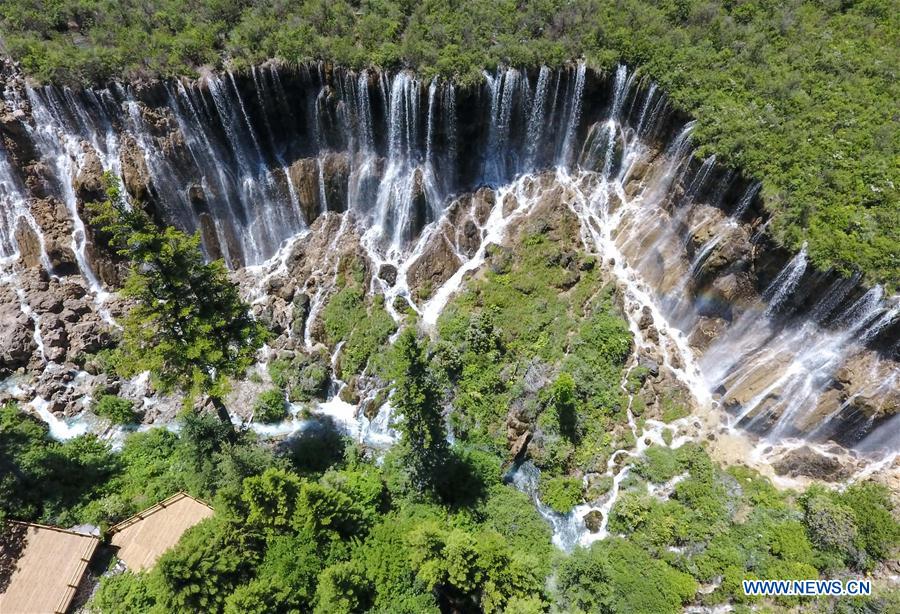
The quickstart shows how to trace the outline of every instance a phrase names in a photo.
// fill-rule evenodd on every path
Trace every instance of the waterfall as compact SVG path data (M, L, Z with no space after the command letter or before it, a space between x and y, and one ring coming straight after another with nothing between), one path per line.
M97 91L25 86L3 90L5 105L23 116L20 150L0 146L0 256L5 266L21 256L16 230L36 235L43 267L55 275L47 254L45 220L31 211L34 200L50 195L65 206L67 241L80 274L100 301L104 291L94 264L75 179L97 167L118 176L130 199L144 199L160 219L199 234L208 257L222 257L231 268L264 264L310 230L323 212L341 212L341 234L356 230L373 269L371 290L384 293L387 309L399 320L393 299L404 298L431 327L468 276L486 262L489 244L504 242L507 233L555 188L582 222L582 240L622 290L627 316L640 351L658 351L660 361L693 393L697 405L722 411L730 428L748 428L774 441L801 435L832 438L833 428L816 429L809 422L837 423L875 392L855 381L845 395L838 394L841 370L870 371L880 382L897 381L898 302L880 287L862 288L860 277L846 279L814 270L806 247L788 259L769 247L765 226L744 222L761 192L761 182L743 183L736 171L722 169L713 155L700 160L691 143L692 123L680 124L661 89L621 65L602 75L580 63L561 69L521 70L505 67L486 75L483 85L461 87L440 78L424 83L409 71L350 71L319 65L290 68L273 66L139 87L115 85ZM454 198L489 185L497 203L473 226L471 250L452 243L445 248L457 262L426 300L413 299L406 273L454 221ZM330 253L315 270L323 278L313 291L305 342L312 347L309 331L332 291L339 262ZM884 449L879 423L896 430L896 421L879 418L853 436L860 449ZM396 267L397 281L388 285L378 271L385 263ZM696 333L715 328L715 333L701 348ZM648 312L658 340L640 322Z

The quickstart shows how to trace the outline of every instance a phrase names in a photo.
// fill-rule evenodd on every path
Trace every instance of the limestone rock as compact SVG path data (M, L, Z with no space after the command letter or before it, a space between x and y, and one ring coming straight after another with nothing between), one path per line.
M599 510L590 510L584 517L585 526L592 533L598 533L602 527L603 519L603 513Z
M120 162L123 182L128 193L135 199L146 202L149 197L149 174L144 157L137 143L130 133L125 133L122 138L122 144L120 152Z
M103 168L99 157L96 151L90 145L84 144L85 156L81 166L73 182L72 186L78 198L83 202L93 202L102 200L105 195L103 172Z
M319 169L318 160L314 158L305 158L295 161L288 169L288 180L292 182L301 210L308 225L313 223L322 209L319 186Z
M821 480L833 482L843 480L849 477L850 471L837 458L819 453L806 445L787 453L773 464L773 468L777 474L792 477L806 476Z
M397 267L388 263L384 263L379 269L378 277L385 281L388 285L392 287L395 285L397 277Z
M23 313L15 296L5 296L3 301L0 305L0 374L25 366L37 348L33 335L34 325L31 319Z
M425 247L421 256L411 264L408 270L408 284L412 290L429 295L451 277L462 264L451 243L443 233L435 233Z
M345 153L328 152L322 159L322 168L323 188L325 201L324 208L329 211L343 212L347 209L348 199L348 186L350 170L350 164L349 155Z

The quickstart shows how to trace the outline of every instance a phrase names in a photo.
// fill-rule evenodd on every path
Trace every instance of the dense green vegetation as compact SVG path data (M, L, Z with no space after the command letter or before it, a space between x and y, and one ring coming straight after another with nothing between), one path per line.
M330 298L321 315L324 326L325 340L331 347L343 342L336 370L338 376L347 379L362 372L368 364L369 358L387 343L389 337L396 329L396 324L385 309L383 294L367 298L365 272L362 263L354 258L344 258L339 265L337 280L338 291Z
M440 339L433 350L453 408L448 418L457 438L503 455L508 454L510 416L516 421L536 425L527 453L549 483L541 488L553 508L565 512L582 500L580 486L561 478L575 472L605 472L609 455L632 435L625 425L627 400L619 386L631 347L631 333L618 310L613 287L602 287L595 259L584 252L578 240L578 221L572 214L553 209L537 212L510 238L509 247L492 248L484 274L468 283L465 290L449 303L438 322Z
M254 405L253 412L254 420L265 423L270 423L277 422L284 419L287 415L287 405L284 393L278 388L263 391L258 397Z
M128 424L136 421L136 417L132 401L110 394L104 394L99 399L93 408L93 412L99 416L108 419L114 424Z
M454 445L442 470L455 488L420 491L413 479L407 453L398 447L376 464L355 445L335 440L328 464L317 467L306 462L296 442L261 444L247 431L235 438L215 417L187 414L178 434L161 428L130 435L118 454L90 435L59 444L50 439L44 424L9 406L0 408L0 499L3 515L62 524L93 522L107 526L182 488L215 504L215 516L194 528L149 572L105 576L91 606L101 613L185 611L236 612L433 612L454 610L466 612L678 612L686 603L762 605L741 594L740 579L835 577L868 570L897 550L900 532L885 488L869 482L855 485L841 493L813 487L802 495L775 490L765 479L746 469L720 470L697 445L652 453L627 482L610 516L610 529L616 536L564 556L550 544L550 530L524 494L500 483L501 460L492 454ZM887 612L897 604L897 594L883 591L876 581L876 597L858 602L807 601L816 611ZM647 486L662 487L661 479L674 484L671 496L651 496ZM769 602L770 612L796 604L794 599Z
M92 434L55 442L46 424L11 405L0 406L0 516L66 526L88 522L104 528L183 489L212 503L216 514L193 528L147 572L105 573L89 607L98 613L165 612L263 613L426 612L666 614L690 604L781 611L798 605L813 611L849 613L891 612L900 604L900 594L875 584L876 596L862 600L758 599L743 595L741 579L846 578L866 574L898 556L900 523L886 487L871 482L856 483L839 492L815 485L802 493L780 490L748 468L719 468L699 444L649 448L631 464L607 520L611 537L566 554L556 548L531 496L507 484L515 461L510 447L529 435L519 454L541 469L537 494L555 513L564 514L583 501L596 501L614 486L606 468L613 450L635 448L627 417L627 395L638 391L647 369L627 369L633 342L613 288L602 286L594 258L582 251L575 214L551 203L518 224L505 246L492 246L484 267L446 307L433 339L419 334L411 317L392 345L387 340L396 327L380 297L366 296L364 266L351 259L340 264L336 291L322 312L322 337L332 349L343 342L338 368L341 377L370 376L391 389L401 441L389 450L373 450L343 438L328 419L310 416L306 428L283 440L264 440L207 412L183 412L176 432L161 427L126 435L119 450ZM112 190L97 219L132 265L130 288L137 305L126 319L125 338L111 359L126 372L151 367L159 389L221 394L231 377L242 377L264 335L218 264L203 264L195 237L157 228L139 209L126 209ZM268 363L273 385L257 398L253 414L262 422L284 418L287 401L323 398L331 374L326 352L318 350ZM131 404L108 394L97 401L96 412L113 420L127 419ZM668 420L683 415L685 408L665 397L657 410ZM193 324L176 335L166 325L189 317Z
M222 403L230 378L243 375L267 336L267 329L250 317L248 307L239 297L237 285L230 280L222 260L206 263L200 248L200 233L190 236L172 227L161 229L139 205L129 206L120 193L117 181L106 173L107 200L91 204L92 222L101 232L112 249L129 263L129 274L121 291L123 296L136 301L123 320L123 339L109 358L117 372L126 377L149 371L155 386L160 392L183 391L189 400L210 400L216 407L223 421L229 422L228 414Z
M93 82L116 76L130 78L195 74L200 66L243 68L275 57L291 63L324 59L351 66L414 66L426 76L442 74L468 82L480 79L480 70L502 63L517 65L557 64L581 56L602 69L624 60L662 84L677 105L699 119L694 134L704 156L715 152L720 160L762 180L768 210L776 213L776 235L794 249L808 239L810 255L822 267L861 268L871 278L895 287L900 271L900 179L898 121L893 109L900 94L896 41L900 33L900 7L895 0L790 0L564 0L504 1L310 0L289 3L266 0L214 0L186 4L177 0L126 1L98 0L12 0L0 5L4 47L31 74L42 80Z

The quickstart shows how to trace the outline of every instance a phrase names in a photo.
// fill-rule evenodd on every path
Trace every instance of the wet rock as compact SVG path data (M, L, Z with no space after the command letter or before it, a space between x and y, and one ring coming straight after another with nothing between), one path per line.
M322 177L325 202L323 208L329 211L343 212L347 209L348 199L348 189L350 170L349 154L331 152L324 155L322 159Z
M531 431L525 431L513 441L510 447L510 453L513 459L517 462L524 460L527 450L528 445L532 439L532 435Z
M347 384L340 390L339 398L346 403L353 405L359 404L360 400L357 377L353 376Z
M758 399L761 395L783 376L789 359L783 355L775 355L759 361L755 366L750 366L731 376L723 382L724 393L721 403L730 411L752 411L754 416L778 400L778 392L773 390L764 399ZM748 406L753 400L758 400L757 406L753 407Z
M149 174L143 154L133 136L129 133L125 133L122 137L122 143L120 153L120 162L123 182L126 190L133 199L144 202L149 199Z
M208 209L206 192L202 185L194 184L189 186L187 191L188 199L195 211L202 212L206 212Z
M394 265L387 263L380 265L378 277L385 281L388 285L392 287L395 285L397 277L397 269Z
M69 338L68 356L72 359L83 359L86 354L92 354L98 351L113 346L113 337L110 330L104 323L97 321L76 322L69 330L67 334Z
M41 248L40 239L38 235L32 227L24 218L20 218L17 223L15 234L15 240L18 247L21 261L27 268L35 268L41 265Z
M638 322L638 326L640 330L645 331L651 327L654 322L653 318L652 313L649 307L644 306L641 312L641 316Z
M590 510L584 517L585 526L592 533L597 533L601 530L603 521L603 513L599 510Z
M72 184L72 186L78 198L83 202L91 202L102 201L105 196L105 189L102 164L96 151L88 145L84 144L85 156L81 166Z
M503 209L502 210L503 216L507 217L514 211L519 207L519 202L515 195L511 193L507 193L504 197L502 204Z
M312 224L318 216L323 207L320 200L318 159L312 158L306 158L295 161L288 169L288 179L292 182L301 210L308 225Z
M793 477L803 476L831 482L843 480L850 476L850 471L837 458L821 454L806 445L787 453L774 463L773 468L778 475Z
M476 191L472 201L472 215L480 227L485 225L496 202L496 195L494 191L489 188L483 187Z
M409 266L407 280L411 289L417 293L421 298L427 298L438 288L451 277L462 264L461 260L446 237L443 233L436 233L429 241L420 257Z
M696 350L701 352L705 351L716 338L727 328L727 324L725 320L721 318L709 317L701 317L689 336L689 344Z
M217 233L214 221L210 215L204 212L199 215L199 229L202 241L205 248L210 257L215 260L223 258L223 254Z
M650 376L654 377L658 376L660 372L659 363L654 359L648 356L641 356L638 360L638 365L646 369Z
M4 112L0 112L0 130L11 137L17 143L28 143L28 132L25 125L27 118L26 113L21 109L13 109L15 110Z
M32 213L42 232L47 255L54 273L61 275L70 275L78 272L78 266L75 254L71 247L72 241L72 225L69 213L64 204L54 198L33 200L31 207Z
M13 296L4 296L4 300L0 305L0 374L9 372L26 365L37 348L33 335L34 325L31 319L23 313L19 306L17 299Z
M68 348L68 335L66 330L64 321L60 318L47 315L41 318L40 323L40 331L43 341L46 358L51 361L58 362L62 361L66 356Z
M305 333L305 329L306 321L309 315L311 300L307 294L300 292L294 294L292 302L291 326L292 334L297 338L302 338Z
M707 297L697 302L698 311L701 315L709 317L721 317L727 320L732 320L732 310L739 306L748 306L755 302L758 298L753 285L746 273L731 273L715 279L709 289L703 294Z
M479 249L481 241L481 229L471 219L467 219L456 233L456 242L459 250L469 258L473 257Z
M402 229L405 237L411 240L416 238L424 227L429 221L429 211L427 199L427 194L424 175L422 169L418 168L414 171L412 191L410 195L411 209L411 213L408 223L408 228Z

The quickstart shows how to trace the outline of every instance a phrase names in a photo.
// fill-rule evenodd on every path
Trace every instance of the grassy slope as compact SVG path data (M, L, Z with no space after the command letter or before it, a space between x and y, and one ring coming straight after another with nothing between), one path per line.
M602 68L624 59L660 82L679 106L699 119L695 137L704 155L715 152L721 160L763 180L766 205L776 216L776 233L785 244L797 249L805 239L817 265L864 270L870 279L895 288L900 275L900 140L895 102L900 96L896 42L900 29L898 0L808 2L763 0L670 0L653 2L597 0L464 0L460 2L392 0L310 0L288 3L271 0L217 0L187 5L178 0L54 0L12 0L0 6L4 47L33 75L42 80L95 81L115 75L129 77L190 74L200 65L237 68L275 57L291 61L327 59L353 66L414 66L426 75L445 74L468 82L480 78L480 70L504 61L517 65L552 64L583 55Z

